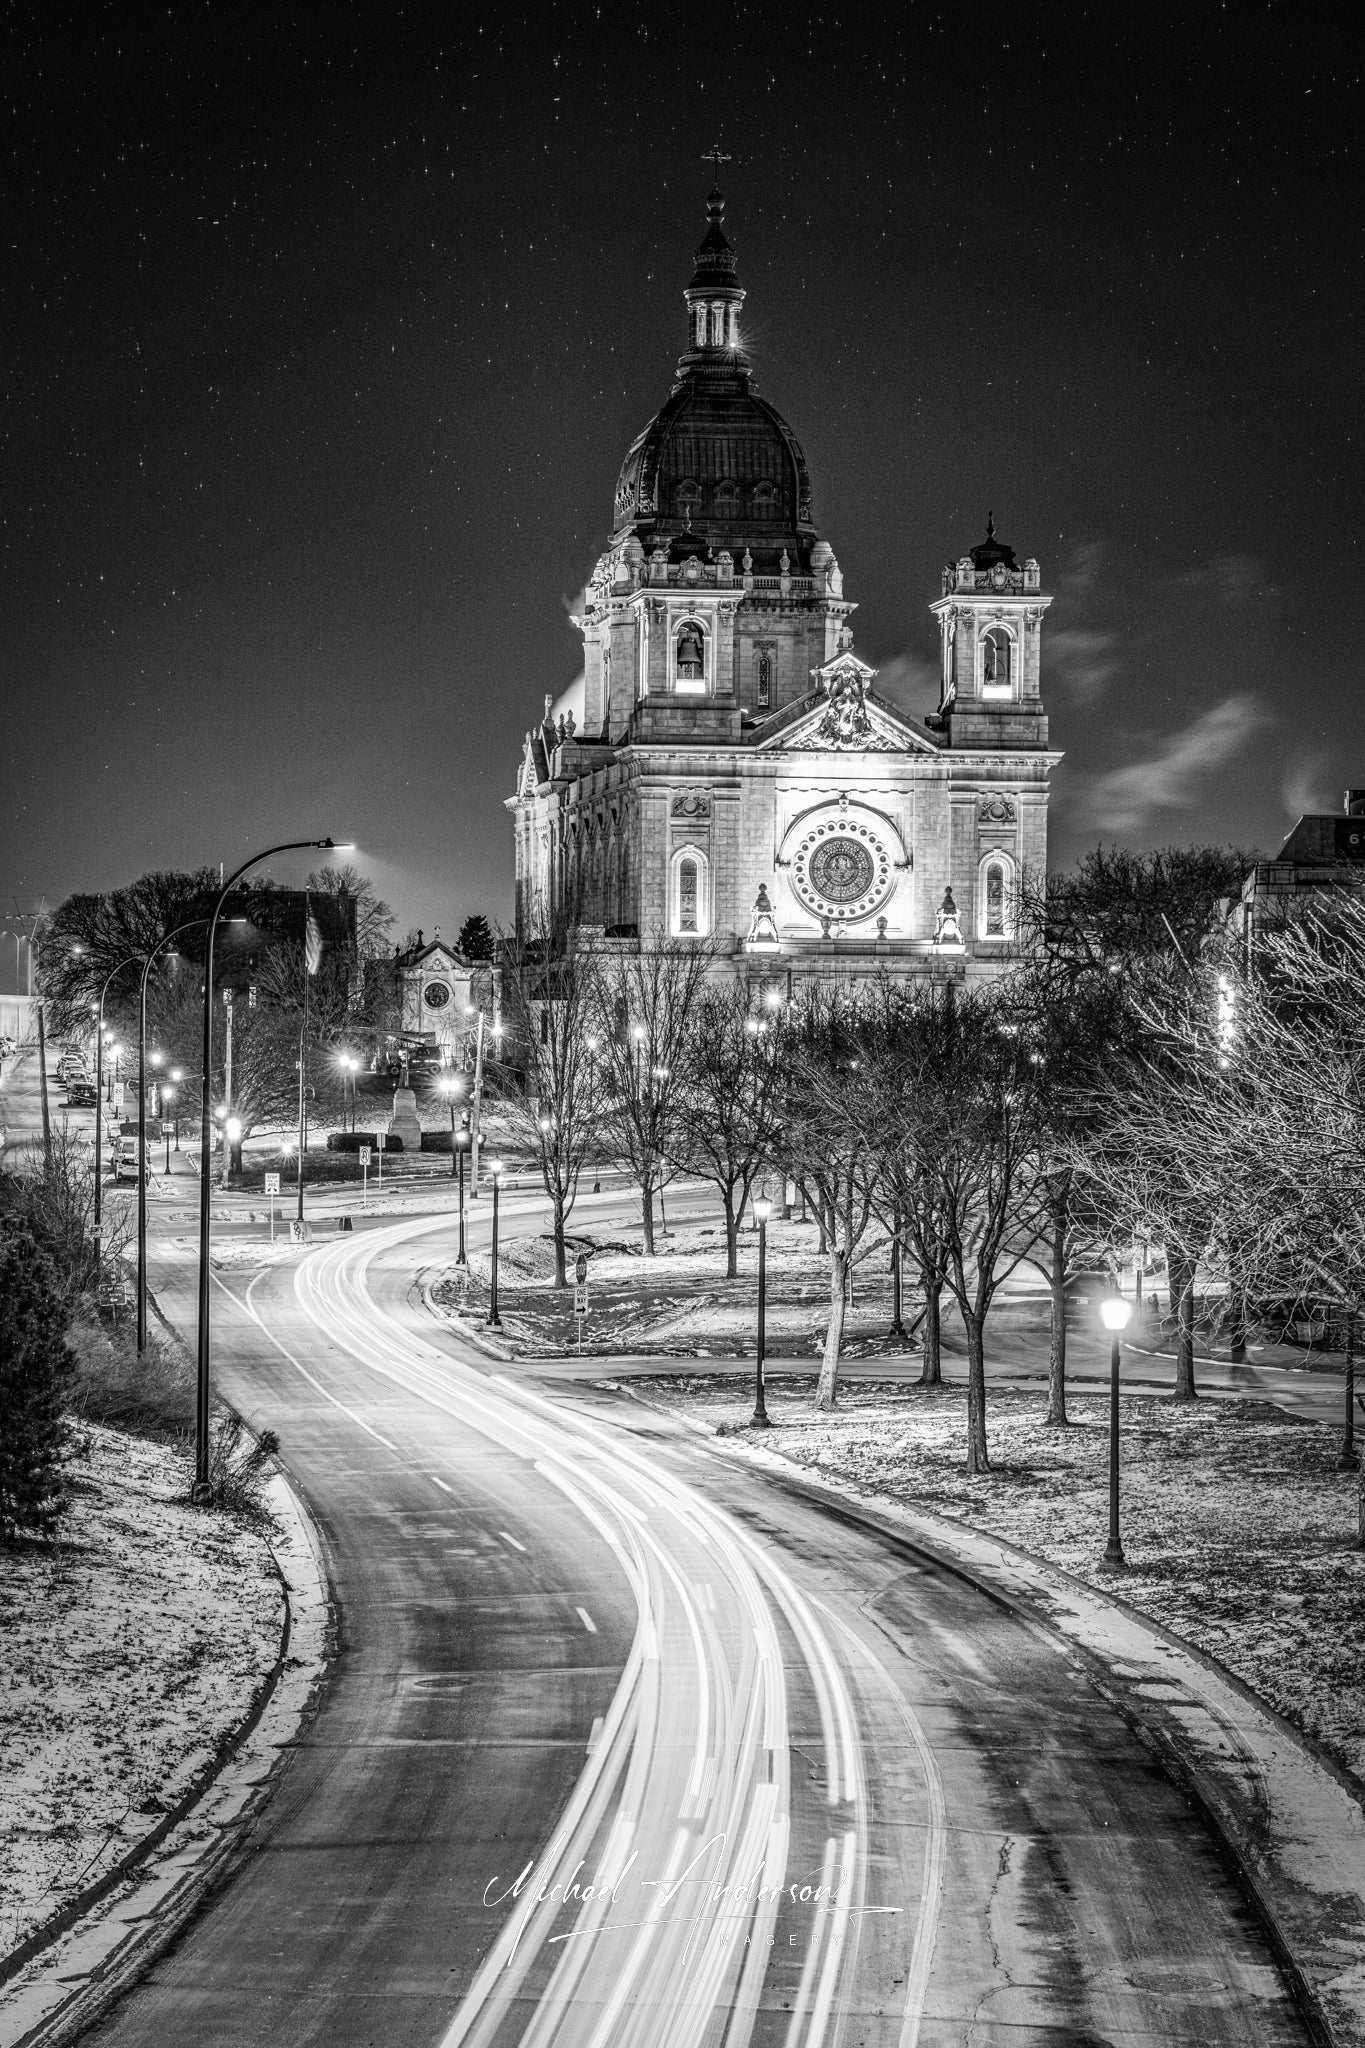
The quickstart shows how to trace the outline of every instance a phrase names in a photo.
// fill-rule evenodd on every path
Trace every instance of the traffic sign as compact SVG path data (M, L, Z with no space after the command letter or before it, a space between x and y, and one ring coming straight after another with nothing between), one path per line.
M278 1195L281 1191L281 1176L279 1171L266 1172L264 1178L264 1191L271 1195Z
M588 1311L588 1290L586 1280L576 1282L574 1290L574 1312L576 1317L585 1317Z
M363 1167L367 1167L371 1156L371 1148L367 1145L359 1147L359 1160Z

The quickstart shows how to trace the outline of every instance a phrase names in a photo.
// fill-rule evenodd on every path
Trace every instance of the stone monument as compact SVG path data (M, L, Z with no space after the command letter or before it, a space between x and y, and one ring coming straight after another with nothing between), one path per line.
M387 1123L387 1135L400 1139L404 1152L421 1153L421 1129L417 1114L415 1093L410 1085L408 1062L404 1057L401 1069L400 1084L394 1093L392 1114Z

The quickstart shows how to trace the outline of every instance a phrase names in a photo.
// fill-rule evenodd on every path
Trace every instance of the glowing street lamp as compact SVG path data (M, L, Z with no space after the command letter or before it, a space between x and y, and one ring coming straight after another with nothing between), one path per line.
M457 1143L456 1102L463 1091L463 1077L449 1073L442 1073L437 1082L438 1091L447 1099L449 1104L452 1144L452 1158L451 1177L457 1177L457 1157L462 1168L462 1153Z
M161 1085L161 1092L163 1135L165 1142L165 1174L169 1177L170 1169L171 1133L164 1128L167 1120L165 1106L168 1101L174 1102L178 1090L168 1082ZM178 1137L178 1112L176 1118L177 1139Z
M1126 1566L1120 1535L1119 1506L1119 1400L1121 1335L1131 1316L1132 1304L1116 1294L1103 1299L1099 1305L1102 1324L1111 1334L1109 1444L1109 1535L1103 1562L1105 1569L1120 1570Z
M751 1426L767 1428L770 1424L765 1399L766 1305L766 1228L772 1209L771 1201L765 1196L761 1196L753 1203L759 1231L756 1367L756 1393L755 1406L751 1419Z
M504 1163L500 1158L489 1162L493 1183L493 1199L490 1306L487 1322L489 1327L501 1328L501 1321L498 1311L498 1296L499 1192Z
M348 846L339 847L330 837L315 841L284 842L270 847L244 861L222 883L209 920L205 947L203 1020L199 1243L199 1271L196 1396L196 1469L192 1500L202 1504L210 1498L209 1469L209 1403L210 1399L211 1295L210 1243L211 1227L211 1126L210 1077L213 1071L213 985L214 945L219 918L228 895L249 869L279 853L310 850L349 850Z

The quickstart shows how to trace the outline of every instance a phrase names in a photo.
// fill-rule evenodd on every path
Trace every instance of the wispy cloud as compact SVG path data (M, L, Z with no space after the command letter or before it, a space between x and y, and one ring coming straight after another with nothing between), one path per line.
M937 665L916 651L908 649L886 661L878 668L873 686L877 693L914 716L921 717L939 701L940 677Z
M1106 688L1118 668L1119 635L1112 632L1081 627L1055 626L1044 637L1045 685L1055 676L1082 702L1092 701Z
M1097 776L1086 795L1085 810L1089 821L1115 833L1140 829L1161 812L1189 808L1202 798L1208 776L1227 766L1271 719L1263 703L1250 693L1234 693L1163 742L1149 758Z
M1305 814L1332 810L1341 801L1339 756L1326 746L1301 745L1293 751L1285 765L1281 781L1281 797L1286 814L1293 820Z
M1212 556L1205 562L1181 575L1178 580L1179 587L1193 594L1211 596L1216 602L1241 610L1256 601L1278 598L1283 593L1271 580L1264 563L1255 555L1242 552L1224 552Z

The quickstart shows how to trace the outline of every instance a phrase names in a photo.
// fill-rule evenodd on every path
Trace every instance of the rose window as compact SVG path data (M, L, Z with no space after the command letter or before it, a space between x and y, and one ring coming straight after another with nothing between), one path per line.
M871 824L856 816L828 816L805 832L792 857L792 882L799 900L818 917L842 921L855 921L873 914L888 897L894 878L892 855L882 837Z
M429 983L423 991L423 1000L426 1006L433 1009L440 1009L450 1002L450 988L443 983Z

